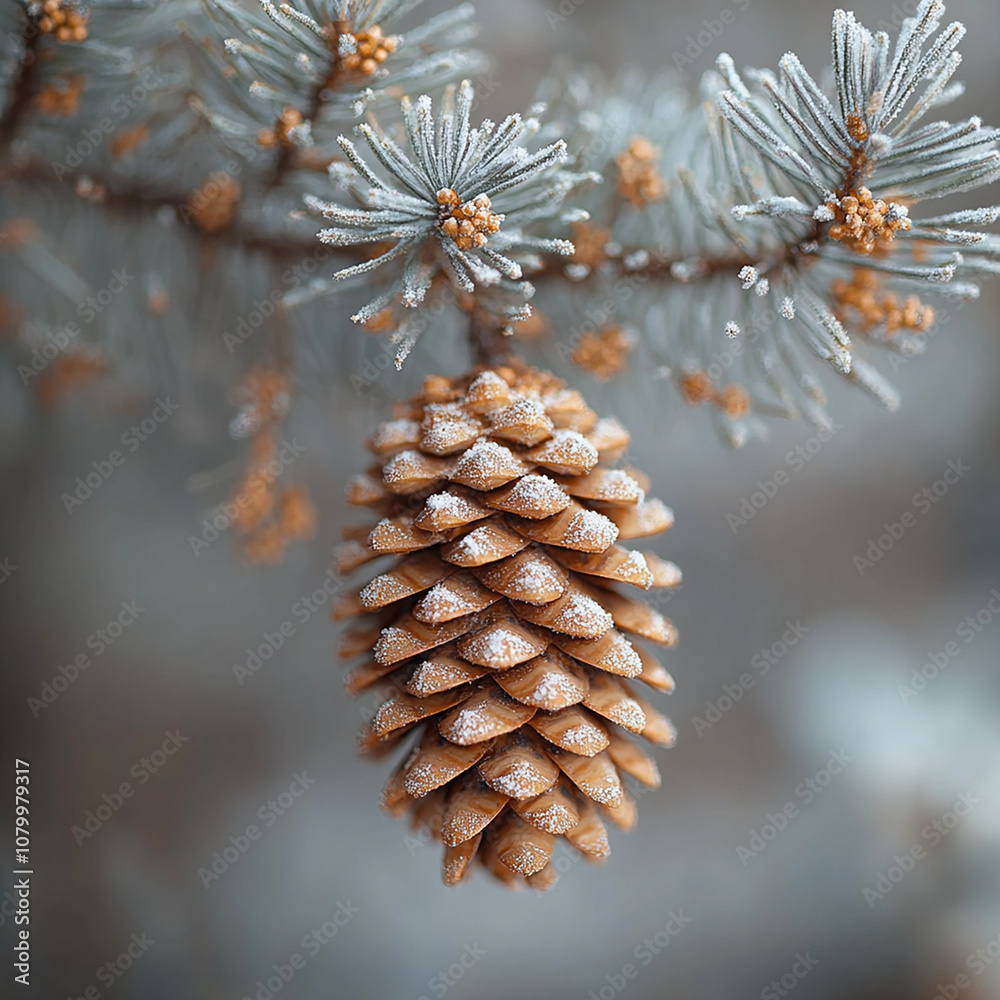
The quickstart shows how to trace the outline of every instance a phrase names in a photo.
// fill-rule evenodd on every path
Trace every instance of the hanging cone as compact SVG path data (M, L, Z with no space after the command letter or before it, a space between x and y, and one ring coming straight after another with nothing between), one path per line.
M525 367L503 366L458 379L428 377L421 395L380 426L369 445L380 463L347 486L349 502L370 507L380 518L366 536L352 528L338 564L346 570L388 555L395 563L337 602L334 618L356 617L341 646L345 657L371 650L347 677L349 691L385 688L385 699L361 734L360 748L375 755L410 744L382 794L384 808L429 829L444 845L443 880L451 886L466 877L476 860L506 885L548 888L556 881L552 853L560 836L594 862L609 854L606 820L627 829L635 823L635 803L622 784L625 776L653 788L661 781L656 763L632 735L666 747L674 742L674 728L636 689L672 690L670 675L636 637L670 647L677 637L674 628L638 591L680 584L676 566L624 543L661 532L672 524L672 514L660 501L644 497L649 482L639 472L613 467L628 446L628 434L615 419L598 419L579 394L551 375Z

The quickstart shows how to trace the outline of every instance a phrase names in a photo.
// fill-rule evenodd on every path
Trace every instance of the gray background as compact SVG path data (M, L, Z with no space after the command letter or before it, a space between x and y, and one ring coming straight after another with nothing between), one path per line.
M81 997L89 985L117 998L240 1000L346 902L359 911L277 994L283 998L438 997L431 980L475 946L486 953L446 992L451 998L580 997L605 987L678 909L692 920L623 990L628 999L758 997L807 953L818 963L794 989L795 998L928 1000L965 969L966 957L1000 937L999 619L989 625L927 689L904 705L896 688L1000 588L997 287L935 336L925 356L893 375L905 402L897 415L883 414L858 393L833 388L831 405L841 428L748 524L733 534L725 518L813 434L804 426L774 424L770 441L730 453L698 410L633 404L631 386L656 389L638 367L606 389L581 373L572 377L598 410L617 413L633 428L633 453L678 519L656 550L683 566L686 584L668 607L683 639L668 661L679 687L666 705L682 736L676 749L660 754L664 787L641 799L638 829L613 835L613 856L603 869L573 863L549 895L509 894L483 877L454 891L439 883L439 847L415 840L376 806L386 767L353 756L361 711L342 693L333 626L318 613L253 677L238 685L232 666L323 580L345 512L342 482L367 463L361 444L386 406L436 365L433 343L422 345L402 380L388 374L359 396L342 372L324 391L303 391L288 429L307 448L293 475L308 482L321 512L319 536L276 569L246 568L225 536L196 557L186 540L226 488L192 494L190 477L239 459L241 446L225 438L226 402L185 385L172 390L182 409L82 507L67 515L59 497L152 403L118 390L80 392L54 412L35 412L11 391L3 410L0 554L19 568L2 583L6 755L31 758L35 855L35 970L47 998ZM553 56L656 68L667 64L725 4L585 0L566 22L550 28L541 2L481 3L485 46L500 62L489 114L521 107ZM723 47L741 64L771 66L790 48L811 68L827 65L830 5L752 0L721 37L684 71L691 87ZM949 14L970 24L962 72L970 90L951 114L998 119L1000 29L994 1L950 3ZM128 600L148 610L36 720L25 703ZM77 847L70 831L175 728L189 740L94 837ZM198 871L303 769L316 783L219 879L204 889ZM971 468L862 579L852 559L943 472L951 459ZM717 724L699 736L692 722L784 632L790 619L809 631ZM979 804L873 908L861 894L966 792ZM735 850L790 800L800 812L759 856L743 865ZM143 931L156 943L109 989L96 974ZM854 760L807 806L794 791L838 750ZM1000 962L960 993L969 1000L998 996ZM869 25L893 15L889 3L865 3L856 10Z

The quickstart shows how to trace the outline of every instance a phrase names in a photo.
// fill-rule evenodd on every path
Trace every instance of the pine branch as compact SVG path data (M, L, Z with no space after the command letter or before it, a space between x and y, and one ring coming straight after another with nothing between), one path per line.
M0 153L4 158L8 157L10 147L21 124L28 112L36 90L35 83L37 72L37 58L40 34L25 17L23 24L23 40L24 48L19 61L17 75L11 88L11 96L0 118Z
M334 0L301 0L299 7L259 0L260 9L249 11L229 0L206 0L209 10L221 24L238 30L239 37L226 37L223 42L237 72L236 83L243 93L213 86L202 105L207 118L228 135L276 152L265 185L272 190L289 181L292 173L308 163L327 163L337 155L336 134L353 124L366 108L384 103L387 90L397 95L415 84L434 86L483 67L481 55L460 47L474 36L473 9L467 3L435 17L402 35L392 34L398 21L419 5L422 0ZM441 47L442 38L453 47Z
M469 337L475 366L488 368L505 363L511 356L510 336L504 332L504 323L498 322L496 316L474 309L469 317Z
M777 74L754 70L742 78L725 56L702 86L715 105L695 104L671 79L629 75L610 86L592 77L563 74L546 85L543 105L497 124L473 122L471 85L399 104L392 95L416 85L429 90L480 58L462 47L476 30L464 5L405 33L395 49L384 26L419 3L302 0L297 8L265 1L249 15L229 0L208 0L207 9L241 33L224 41L234 62L228 69L197 17L184 30L197 44L182 50L163 4L140 17L100 16L112 1L99 5L81 44L55 44L41 80L31 44L0 122L6 145L16 132L25 156L6 168L9 180L60 156L66 130L57 115L36 113L33 98L59 80L86 77L79 120L96 121L148 66L170 52L169 69L130 119L124 159L105 142L80 166L61 175L116 216L167 210L187 218L191 199L219 176L225 198L202 219L207 240L285 258L327 246L336 255L286 298L288 307L363 286L369 299L352 318L372 329L391 329L398 365L445 308L491 319L484 326L517 330L534 308L554 333L555 349L613 371L603 354L640 344L650 368L674 378L688 403L711 404L722 432L737 445L764 430L758 415L776 414L828 425L823 388L811 367L817 358L891 407L897 396L869 359L886 352L918 353L935 318L926 293L974 299L980 277L1000 271L1000 237L981 231L1000 215L994 208L916 218L919 201L981 186L1000 175L999 133L973 120L922 124L928 111L954 98L961 25L940 28L941 0L924 0L895 48L839 11L833 20L834 89L825 92L791 54L782 58ZM313 244L302 204L327 221ZM344 135L365 107L378 112L358 128L359 144ZM318 309L304 322L313 341L322 339ZM317 197L326 167L334 184ZM193 73L198 95L187 99Z
M68 187L77 191L78 196L98 205L110 216L120 221L126 221L139 215L155 215L166 208L184 223L190 218L190 201L171 192L155 190L144 185L131 186L111 180L107 183L97 181L85 174L67 173L61 181L48 180L44 165L36 161L26 160L0 175L0 185L26 180L40 190L50 189L54 192ZM305 237L279 236L266 229L256 229L250 224L238 219L235 224L210 233L189 222L187 227L199 240L254 251L262 251L274 256L277 262L302 257L314 250L315 242Z
M737 272L745 266L760 262L739 249L699 258L696 269L691 273L692 258L636 246L629 248L615 249L615 256L604 260L604 276L613 280L626 279L639 273L660 283L688 285ZM538 284L550 282L563 283L576 288L594 277L590 271L582 278L571 277L566 265L555 260L546 260L541 267L531 273L531 281ZM784 247L767 265L774 266L793 263L797 255L797 244Z

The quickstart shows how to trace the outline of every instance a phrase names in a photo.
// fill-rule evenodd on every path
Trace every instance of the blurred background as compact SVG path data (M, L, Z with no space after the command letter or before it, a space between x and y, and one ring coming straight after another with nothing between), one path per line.
M243 566L227 533L195 555L189 540L226 491L195 489L211 470L239 468L242 447L225 434L231 410L212 381L190 377L160 390L180 407L87 502L68 513L60 496L156 404L153 396L108 383L41 411L9 380L1 391L0 560L7 559L2 598L4 761L31 760L35 995L61 998L414 998L741 998L983 1000L1000 996L1000 401L999 286L940 326L923 358L885 370L903 392L902 410L886 415L859 393L831 386L836 434L822 441L805 425L772 424L770 440L732 453L700 412L658 402L658 384L638 364L606 387L580 371L570 376L598 412L617 414L633 432L632 455L678 518L656 551L682 565L686 582L665 609L682 634L668 662L678 687L665 706L681 734L677 747L659 754L664 787L640 799L637 830L613 835L611 860L601 869L556 854L562 878L549 894L512 894L481 876L453 891L439 883L439 847L383 814L376 800L388 767L355 757L355 734L371 702L344 696L328 604L304 620L292 610L323 583L341 526L349 522L341 485L367 464L362 441L426 372L456 367L428 334L406 367L356 391L346 368L326 387L299 395L285 435L306 448L294 469L319 505L319 535L272 570ZM680 67L691 88L723 48L741 65L773 66L791 48L811 70L828 64L831 5L784 1L508 0L480 5L484 47L498 63L486 115L523 107L556 54L604 66ZM969 24L961 75L969 89L952 114L1000 120L1000 26L994 0L952 0L948 14ZM286 620L295 626L280 650L240 684L233 667ZM81 652L92 663L45 708L29 704ZM128 780L135 793L86 838L73 832ZM125 601L144 609L100 654L91 637L117 617ZM893 22L893 5L869 1L854 9L869 26ZM696 37L727 6L736 18L707 49ZM254 822L264 830L235 860L211 866ZM741 504L763 488L774 495L740 525ZM301 774L314 781L285 807L277 800ZM0 938L10 956L12 917L2 905ZM913 523L896 539L880 538L909 511Z

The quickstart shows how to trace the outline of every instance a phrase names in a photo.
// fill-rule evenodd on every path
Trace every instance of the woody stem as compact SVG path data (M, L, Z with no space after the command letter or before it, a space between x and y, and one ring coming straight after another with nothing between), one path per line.
M10 99L0 116L0 151L6 152L34 96L39 33L30 22L25 24L25 47L15 79L9 89Z
M502 362L509 357L510 351L507 345L508 336L504 334L502 325L498 323L497 318L474 308L470 316L469 339L476 365L490 367Z

